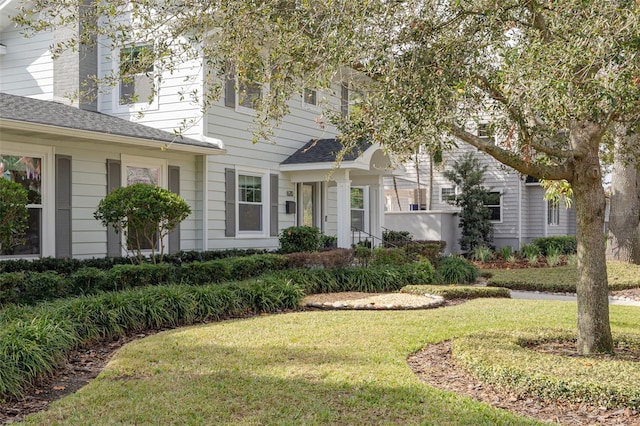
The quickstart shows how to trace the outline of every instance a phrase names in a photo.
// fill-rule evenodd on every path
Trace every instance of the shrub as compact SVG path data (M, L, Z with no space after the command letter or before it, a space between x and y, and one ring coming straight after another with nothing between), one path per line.
M388 248L380 247L373 250L369 264L372 266L381 266L385 265L392 266L399 266L404 264L410 261L412 261L407 254L406 250L403 248Z
M232 258L227 261L229 263L231 280L242 280L269 272L280 270L287 267L287 259L285 256L277 254L264 254L245 257Z
M351 249L334 249L329 251L317 252L304 252L285 254L288 260L287 265L292 268L316 268L320 267L327 268L344 268L352 265L354 257L354 251Z
M435 242L431 241L415 241L407 243L404 247L408 257L413 259L424 258L428 259L431 263L435 263L440 257L446 245L446 241L439 241Z
M205 262L196 261L182 265L180 269L180 276L183 283L194 285L201 285L207 283L217 283L231 280L232 275L230 262L226 260L214 260Z
M485 263L489 262L492 258L493 253L491 249L489 247L485 246L478 246L473 249L472 258L474 260L476 260Z
M540 254L541 253L540 249L537 245L533 244L525 244L521 246L520 251L522 257L526 258L530 258L534 256L537 258Z
M499 253L501 258L506 261L513 256L513 248L510 246L504 246L499 249Z
M361 267L367 267L370 259L372 256L372 250L368 247L361 245L356 245L354 248L354 257L355 259Z
M410 242L413 238L411 233L407 231L403 231L385 230L383 233L383 242L385 247L394 247L398 245L397 243Z
M106 290L120 290L143 286L170 284L174 279L175 269L172 265L166 264L140 264L138 265L115 265L108 273L108 278L109 288Z
M277 312L286 309L296 309L300 304L303 294L300 288L288 281L271 280L197 287L187 286L162 286L139 288L120 292L104 293L55 302L34 307L12 307L0 312L0 398L20 396L25 387L50 374L64 361L69 351L92 340L117 337L127 333L151 328L155 329L213 319L265 312Z
M335 249L337 246L337 237L328 235L321 234L320 237L320 247L321 249L330 250Z
M557 265L560 261L560 256L559 251L561 250L557 247L555 246L551 246L547 248L546 259L548 266L552 267Z
M26 278L23 282L23 285L20 289L20 303L32 303L44 300L52 300L63 296L68 293L68 281L61 275L52 271L37 273L30 273L26 274Z
M510 298L510 293L508 289L487 287L469 286L454 286L432 285L410 285L404 287L399 291L402 293L415 294L419 295L430 294L441 296L446 300L457 299L492 298Z
M127 252L134 251L139 264L144 260L143 250L151 249L151 261L156 262L156 252L159 252L159 261L162 262L165 248L163 242L165 237L192 212L184 199L172 192L154 185L138 183L133 185L119 188L108 194L99 204L93 216L105 226L112 226L117 233L122 231Z
M0 175L0 254L12 254L15 247L25 243L25 234L28 228L28 222L29 216L27 206L29 203L29 195L27 190L19 183L4 178L4 176ZM4 163L0 162L3 167L4 171Z
M485 173L488 166L482 164L478 158L474 156L473 152L468 152L458 161L454 162L452 170L446 170L443 175L461 189L460 193L447 202L461 208L459 215L460 219L459 227L462 228L462 235L459 241L461 249L466 252L472 252L476 247L489 245L493 240L493 224L491 220L491 212L487 205L496 203L490 199L496 195L483 186Z
M308 226L296 226L283 229L279 237L280 253L311 252L319 251L321 231L316 227Z
M438 262L435 273L435 279L437 283L446 284L469 284L475 282L479 275L479 269L470 263L465 258L450 256L442 259Z
M0 306L10 303L17 303L20 299L20 294L19 289L24 288L24 284L26 277L24 272L8 272L0 274Z
M560 255L566 255L575 254L577 250L577 242L575 236L554 236L550 237L543 237L532 240L532 244L540 248L541 254L546 256L548 254L551 247L555 247Z
M69 277L70 286L69 287L70 293L76 295L80 295L96 293L98 291L107 289L111 287L108 280L108 273L102 270L94 267L85 267L87 268L82 268L72 273Z

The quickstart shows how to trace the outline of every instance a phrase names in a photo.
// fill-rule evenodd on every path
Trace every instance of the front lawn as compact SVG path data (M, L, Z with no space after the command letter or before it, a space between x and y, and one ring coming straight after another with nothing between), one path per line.
M559 292L576 292L577 271L575 266L562 266L551 268L498 269L484 270L492 275L489 281L488 286L504 287L516 290ZM640 288L640 265L632 265L620 262L608 261L607 267L609 287L611 291L633 288Z
M538 423L452 393L439 391L421 382L407 366L407 357L424 345L491 330L517 330L541 327L556 327L573 330L576 322L575 309L568 309L567 303L500 299L477 299L454 307L421 311L355 311L305 312L263 316L171 330L132 343L121 349L98 378L77 393L52 404L48 411L29 416L28 424L211 424L234 425L265 424L297 425L302 424L362 425L380 424L473 425L521 425ZM613 333L640 333L637 307L611 306Z

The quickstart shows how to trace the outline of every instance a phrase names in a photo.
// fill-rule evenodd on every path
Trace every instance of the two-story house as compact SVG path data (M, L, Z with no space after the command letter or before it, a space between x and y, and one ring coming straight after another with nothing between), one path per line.
M8 19L15 13L19 0L6 0L0 3L0 161L4 178L16 180L32 192L27 244L13 253L21 256L91 257L123 255L121 236L103 227L92 215L101 199L116 187L139 182L152 183L179 193L189 204L193 212L167 240L169 251L238 248L277 248L280 230L293 225L317 225L325 234L336 236L340 247L349 247L353 241L352 225L380 239L384 216L383 176L390 173L391 159L377 146L367 146L360 152L345 156L338 169L334 170L335 157L340 148L335 129L316 125L321 97L336 106L348 103L349 90L337 79L335 91L317 92L310 88L291 100L291 111L277 130L276 143L252 142L251 125L254 115L250 96L260 96L260 88L243 88L241 97L236 83L226 84L223 95L203 113L201 105L184 100L180 93L191 88L205 89L204 62L196 58L182 64L178 72L168 73L160 80L141 74L102 90L94 100L69 100L67 94L83 89L88 77L123 68L147 46L135 45L113 51L102 47L70 51L52 60L50 46L77 30L66 28L25 38L22 30ZM186 121L191 123L179 137L172 132Z
M491 204L487 205L491 212L491 220L494 226L494 245L498 247L509 246L515 249L537 237L568 235L575 235L576 229L575 209L544 199L545 190L536 179L526 176L500 163L492 157L462 142L457 148L443 153L441 161L436 161L427 154L418 153L414 161L406 163L406 176L385 179L385 225L388 229L411 232L415 239L447 241L446 252L455 253L460 251L458 241L460 237L459 221L456 213L460 210L446 201L460 190L444 176L444 170L451 170L455 162L460 160L465 153L472 152L486 167L484 186L492 193ZM493 137L486 134L486 126L471 124L481 137Z

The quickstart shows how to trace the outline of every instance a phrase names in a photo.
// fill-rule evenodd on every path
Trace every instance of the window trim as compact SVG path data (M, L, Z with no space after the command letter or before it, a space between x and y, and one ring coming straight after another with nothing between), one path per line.
M241 86L236 74L235 79L235 110L236 112L248 115L256 116L259 112L254 108L250 107L240 104L241 92ZM266 92L268 89L268 84L264 83L254 83L260 86L260 95L259 99L264 99Z
M269 170L246 168L236 168L235 171L235 223L236 238L253 238L257 237L264 238L269 237L269 230L270 218L269 214L270 200L270 175ZM240 230L240 206L241 202L240 191L240 175L258 177L261 179L261 199L260 203L261 207L261 230L257 231L245 230Z
M22 144L17 144L10 142L2 142L0 154L5 155L31 157L41 158L41 201L40 208L41 214L40 233L40 254L12 255L0 256L1 259L32 258L39 258L55 256L55 241L56 237L55 220L55 177L53 147L29 144L27 148ZM37 206L31 204L27 206Z
M113 71L118 78L117 84L113 87L112 94L113 111L117 113L120 112L134 112L158 110L159 108L159 101L160 91L159 78L156 74L153 79L155 94L151 103L145 100L129 104L120 104L120 88L122 81L120 77L121 52L122 48L119 47L114 49L111 54L113 67ZM147 46L154 48L154 46L144 43L131 43L124 48L131 48ZM154 74L156 71L156 64L154 64Z
M554 202L551 200L547 200L547 225L553 227L560 226L560 206L558 202Z
M447 200L444 197L443 190L448 189L452 189L453 191L453 196L458 195L458 187L456 186L442 186L444 187L440 187L440 203L445 204L449 204Z
M489 191L490 194L498 194L499 196L499 204L495 205L496 204L485 204L485 207L492 208L498 207L499 209L500 218L499 220L495 220L491 219L490 221L493 223L502 223L503 221L503 196L504 194L500 191Z

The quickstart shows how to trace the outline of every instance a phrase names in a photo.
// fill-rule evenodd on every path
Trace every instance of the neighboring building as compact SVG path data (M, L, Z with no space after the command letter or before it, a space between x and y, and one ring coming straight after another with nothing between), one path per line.
M453 183L444 177L444 170L451 169L454 162L459 160L465 152L474 152L481 161L488 166L484 184L494 195L490 208L494 227L494 246L499 247L510 246L515 249L537 237L564 235L575 235L576 227L575 209L543 200L545 191L535 179L524 176L471 146L461 143L459 148L443 153L443 161L439 164L435 165L428 155L418 155L419 163L417 170L414 163L406 164L406 176L399 178L385 178L385 225L388 229L408 231L412 233L415 239L428 240L443 240L447 242L446 252L455 253L460 251L458 241L460 237L459 222L456 213L460 209L446 202L448 196L456 194L458 190Z
M189 204L193 212L167 242L170 251L239 248L277 248L280 230L295 225L317 225L325 234L336 236L340 247L349 247L353 241L352 225L375 239L381 238L384 216L383 176L389 174L391 161L378 146L364 145L361 152L346 157L334 171L335 156L341 145L335 141L335 129L320 128L316 123L321 96L338 108L348 104L349 92L337 80L335 93L322 93L310 90L291 101L291 112L278 130L277 143L252 143L251 126L254 114L249 96L239 97L232 82L226 85L225 95L202 115L200 106L180 100L187 76L191 87L204 89L203 62L196 60L183 64L178 72L163 74L162 85L143 74L101 93L94 102L69 101L65 95L81 88L86 76L99 75L124 66L146 46L135 46L117 51L83 49L52 59L48 46L68 35L69 29L40 34L28 39L7 18L15 13L19 0L0 2L0 159L10 178L21 181L33 193L28 243L15 252L21 256L93 257L122 255L120 236L102 226L92 215L101 199L115 187L147 181L179 193ZM180 137L172 133L185 119L193 122ZM260 88L245 88L253 96L260 96Z

